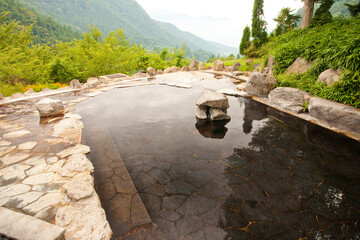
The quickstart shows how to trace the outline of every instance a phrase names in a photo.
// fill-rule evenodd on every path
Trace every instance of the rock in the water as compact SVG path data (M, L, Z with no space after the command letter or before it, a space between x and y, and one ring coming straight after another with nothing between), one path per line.
M197 106L205 107L209 107L223 109L228 109L229 107L228 98L224 95L220 93L218 93L214 91L208 90L204 90L200 97L199 98L196 103Z
M157 70L157 75L162 75L163 73L163 71L161 70Z
M192 61L191 59L190 67L190 71L196 71L198 68L199 62L197 60L193 59Z
M327 83L325 84L330 85L334 82L338 82L341 71L337 71L331 68L332 69L328 69L321 73L317 81L318 82Z
M285 74L302 74L306 72L313 66L313 62L312 61L308 61L305 59L300 57L298 58L297 58L295 62L286 70Z
M169 67L165 69L164 72L165 74L170 73L172 73L172 69Z
M298 89L286 87L279 87L270 92L269 97L269 103L274 106L282 108L286 110L294 112L299 113L303 111L303 105L308 97L309 95L307 92Z
M239 62L235 62L232 66L231 72L237 72L238 71L240 66L241 66Z
M360 120L360 111L352 107L342 104L323 99L315 97L312 97L309 102L309 107L308 105L310 116L315 117L321 120L325 121L329 124L342 130L348 131L360 134L360 130L359 126Z
M198 68L199 71L205 70L206 68L204 63L200 62Z
M80 82L78 81L80 80L74 79L70 82L70 88L73 89L78 89L82 88L82 86Z
M147 73L146 71L147 75L151 76L151 77L156 75L156 70L154 68L150 67L147 68Z
M35 93L36 92L32 89L34 88L29 88L24 94L25 96L29 96Z
M84 86L87 88L94 88L98 87L101 83L97 78L89 78Z
M64 104L61 100L57 100L48 98L47 98L40 100L36 105L37 110L38 110L41 117L47 117L51 116L62 115L64 112Z
M223 120L230 120L231 118L230 116L226 114L223 110L216 108L210 108L209 111L210 116L210 120L214 121Z
M207 114L208 108L206 107L201 107L201 106L197 108L196 117L200 119L204 120L208 118Z
M181 69L181 71L190 71L190 70L189 66L183 66Z
M261 73L256 72L252 74L252 75L246 84L246 90L249 94L253 96L262 97L266 98L271 91L276 87L277 80L271 75L265 75Z
M3 100L4 98L4 97L0 91L0 100Z
M173 73L176 72L181 70L176 66L172 66L171 68L171 72Z
M217 71L224 71L225 67L224 68L224 64L221 60L217 59L214 63L214 70Z

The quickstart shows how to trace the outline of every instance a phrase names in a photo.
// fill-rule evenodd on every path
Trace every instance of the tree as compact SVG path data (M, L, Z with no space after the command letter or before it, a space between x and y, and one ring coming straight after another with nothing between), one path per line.
M303 13L303 17L301 27L303 29L307 27L311 24L313 16L314 6L315 0L303 0L304 2Z
M360 2L357 4L345 4L347 7L352 17L355 17L359 15L360 13Z
M255 0L254 3L253 13L252 20L252 28L251 33L252 31L253 42L256 48L257 48L261 46L266 42L267 38L266 26L266 22L264 19L264 13L263 8L264 4L264 0Z
M332 14L330 13L330 9L334 3L334 0L319 0L320 4L320 7L315 11L315 15L313 21L314 24L324 24L332 21Z
M292 12L295 10L291 10L288 6L287 8L282 8L280 12L277 17L277 18L273 19L277 22L277 28L276 26L275 32L276 36L280 35L289 31L297 26L297 22L301 17L297 15L292 14Z
M243 34L241 42L239 47L239 51L241 55L244 55L244 51L248 48L249 48L251 44L250 40L251 32L249 25L248 27L247 25L243 31Z

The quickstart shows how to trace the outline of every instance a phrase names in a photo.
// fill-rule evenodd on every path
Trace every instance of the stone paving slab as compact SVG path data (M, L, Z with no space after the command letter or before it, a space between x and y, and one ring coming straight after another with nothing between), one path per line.
M60 227L46 222L30 216L1 207L0 208L0 234L9 237L17 239L26 240L60 240L64 239L65 228Z

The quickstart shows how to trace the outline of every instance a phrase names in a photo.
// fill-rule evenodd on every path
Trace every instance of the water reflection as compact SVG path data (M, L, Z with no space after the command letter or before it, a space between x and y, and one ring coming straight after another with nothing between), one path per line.
M204 120L196 118L196 122L195 126L199 133L206 138L221 139L223 139L228 131L228 128L224 127L230 122L230 120L212 121L208 119Z
M243 132L246 134L252 133L251 132L253 128L253 121L259 121L264 119L267 118L267 107L264 105L260 103L247 99L244 100L245 106L244 114L243 121L244 119L243 128Z

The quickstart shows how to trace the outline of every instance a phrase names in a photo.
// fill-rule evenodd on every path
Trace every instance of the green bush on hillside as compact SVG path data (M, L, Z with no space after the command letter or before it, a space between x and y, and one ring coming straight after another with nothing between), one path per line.
M344 18L336 18L333 22L325 25L311 27L304 30L298 29L273 39L267 46L270 50L270 53L274 56L277 63L275 67L275 74L279 81L279 86L285 86L296 87L306 91L316 96L354 106L360 108L360 43L360 18L342 19ZM304 74L297 76L286 76L282 75L285 71L298 57L302 57L308 60L314 61L314 65L310 71ZM319 75L325 70L330 68L344 70L341 76L342 81L329 86L315 82Z

